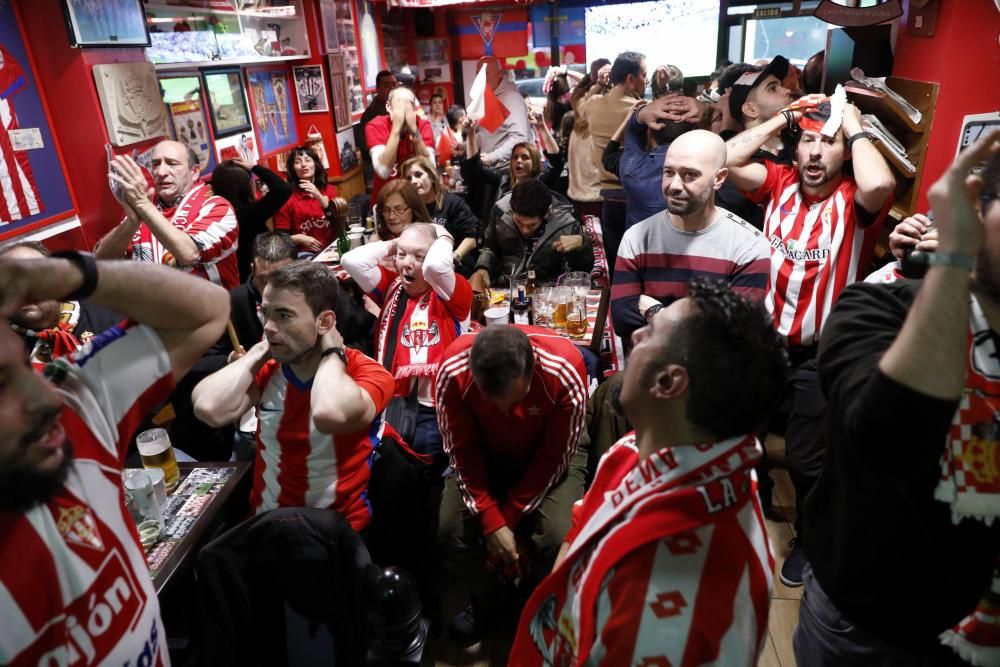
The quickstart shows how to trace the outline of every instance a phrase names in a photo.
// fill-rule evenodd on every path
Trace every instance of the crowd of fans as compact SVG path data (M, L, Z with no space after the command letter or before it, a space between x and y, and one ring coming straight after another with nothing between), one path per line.
M520 615L509 664L755 664L765 639L775 557L763 516L770 507L769 466L761 443L770 431L783 434L797 510L795 538L778 574L786 586L806 586L793 645L799 665L997 664L997 620L1000 474L997 469L1000 302L1000 131L962 152L929 191L934 216L914 214L888 236L893 261L873 273L873 246L885 224L898 183L855 107L842 94L818 95L815 57L801 70L784 58L720 67L700 97L690 96L681 70L626 52L594 61L586 74L551 68L545 110L530 109L496 57L478 62L507 116L491 132L435 94L428 114L391 72L379 72L377 94L362 119L363 151L373 171L374 238L340 255L337 270L310 260L346 230L346 209L315 151L304 146L288 153L287 180L259 165L230 159L204 179L195 156L175 141L157 144L148 173L129 157L114 158L109 179L124 216L89 253L50 251L30 241L0 249L0 388L0 661L65 665L87 650L89 663L167 664L167 637L134 528L121 506L120 474L134 431L167 401L174 407L173 444L197 460L252 460L251 520L214 539L198 563L199 587L229 593L201 597L206 629L239 606L230 596L250 594L221 573L272 525L347 552L329 568L402 566L389 589L410 591L437 633L445 585L462 587L469 601L446 628L452 641L472 645L503 615ZM557 331L528 325L480 325L480 301L522 279L538 287L579 271L610 292L610 330L624 342L625 362L615 370ZM87 599L112 600L111 559L141 603L130 620L88 618ZM341 658L387 630L364 627L359 614L330 614ZM242 654L274 639L229 625ZM318 602L365 611L378 597L371 592ZM221 665L217 643L202 637L192 654ZM37 563L29 582L10 563Z

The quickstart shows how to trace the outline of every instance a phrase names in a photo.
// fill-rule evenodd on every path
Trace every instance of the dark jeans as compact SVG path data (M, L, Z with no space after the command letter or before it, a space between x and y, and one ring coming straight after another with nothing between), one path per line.
M627 220L627 208L624 190L602 190L600 194L604 197L601 221L604 248L609 270L609 279L613 278L614 268L620 244L624 234Z
M472 600L479 607L489 611L497 609L506 601L509 589L505 580L498 573L486 567L486 554L479 517L469 513L457 484L456 476L452 475L446 481L440 509L438 533L439 544L453 565L457 576L468 589ZM519 543L526 542L530 544L530 570L522 585L536 584L550 572L563 539L571 526L572 504L582 497L587 465L587 448L582 442L570 462L563 478L552 486L536 509L522 520L514 531ZM517 469L523 470L523 464L517 464L509 458L486 455L486 462L490 477L491 492L499 501L503 496L499 492L511 486L521 476L511 474Z
M790 377L789 388L791 395L791 404L785 436L786 459L790 477L795 491L796 513L795 529L800 540L804 529L808 533L806 503L806 498L815 485L821 473L825 450L823 431L826 409L826 402L819 385L814 356L806 356L815 349L805 351L801 348L791 348L790 355L793 366Z
M916 655L891 645L864 631L843 615L827 596L814 576L810 566L806 565L804 572L804 588L800 606L799 623L793 634L793 648L798 667L840 667L846 665L857 667L956 667L967 664L943 647L939 655L932 657ZM919 613L919 610L894 610L887 604L887 613Z
M433 463L430 471L433 477L439 477L447 466L447 456L443 451L443 443L438 424L435 408L419 405L418 409L414 441L411 446L416 453L425 454L433 458Z

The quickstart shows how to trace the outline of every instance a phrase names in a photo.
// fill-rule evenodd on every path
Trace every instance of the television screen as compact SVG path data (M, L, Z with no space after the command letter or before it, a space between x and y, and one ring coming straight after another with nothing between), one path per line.
M625 50L636 51L645 55L648 73L652 72L657 65L676 65L686 77L707 76L715 69L717 58L719 0L656 0L656 1L586 7L585 19L586 50L589 61L604 57L613 61L618 53Z

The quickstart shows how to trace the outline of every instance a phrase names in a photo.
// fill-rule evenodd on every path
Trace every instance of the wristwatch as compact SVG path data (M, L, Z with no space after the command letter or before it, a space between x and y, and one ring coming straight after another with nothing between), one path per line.
M933 252L915 251L909 254L908 260L912 263L918 266L924 266L928 268L935 266L939 266L953 268L957 268L969 272L973 271L975 267L975 257L961 253Z
M321 352L320 357L321 360L332 354L334 354L339 357L346 367L347 365L347 357L344 348L340 347L333 347L325 349Z
M851 148L855 142L861 139L871 139L867 132L861 131L850 136L847 140L847 144L848 148Z
M663 304L657 303L647 308L643 314L644 319L648 323L655 314L664 308Z

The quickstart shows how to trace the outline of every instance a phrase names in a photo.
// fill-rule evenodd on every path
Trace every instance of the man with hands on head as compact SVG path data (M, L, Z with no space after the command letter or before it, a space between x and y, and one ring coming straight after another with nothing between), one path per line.
M805 555L801 534L807 519L804 500L822 469L823 448L819 430L825 402L817 384L814 360L824 322L843 288L859 279L867 267L879 227L891 204L895 180L884 158L862 128L860 110L851 103L844 104L842 125L829 136L822 133L830 119L832 103L824 100L818 104L805 98L765 122L741 133L727 142L729 177L752 201L765 205L764 234L770 247L770 277L765 303L778 331L788 343L790 361L794 368L791 378L792 401L785 441L790 474L796 494L798 540L781 569L781 580L788 586L801 586ZM771 161L757 162L752 158L765 143L795 122L802 131L795 150L797 166L784 165ZM847 159L853 164L853 177L843 171Z
M124 262L96 262L89 254L70 252L37 259L0 258L0 581L1 655L6 664L69 664L85 658L87 664L170 664L156 595L136 529L122 498L120 471L136 427L223 332L228 312L226 292L215 285L164 267ZM98 335L73 356L58 360L51 382L25 364L23 345L6 321L26 303L79 300L120 311L129 319Z
M433 159L433 129L429 121L416 113L417 101L412 91L404 87L396 87L389 92L386 104L389 114L375 118L366 126L365 131L375 173L371 196L372 201L376 200L383 184L400 176L400 166L413 156L425 156Z
M355 350L344 347L334 312L338 291L337 278L325 266L300 260L273 271L263 292L264 339L235 361L199 383L193 394L195 411L201 420L215 427L234 422L255 405L259 422L254 482L250 500L252 511L259 513L279 507L333 508L346 518L356 531L366 527L372 518L365 498L370 472L367 460L380 442L384 426L380 417L393 392L392 376L376 362Z
M889 235L889 248L896 261L891 261L867 276L864 282L871 283L889 283L906 278L918 279L923 277L927 267L908 260L912 252L929 253L935 252L937 248L938 232L928 215L917 213L900 221Z
M153 195L149 193L147 180L141 167L130 156L118 156L113 159L109 178L115 185L113 192L127 217L101 239L95 251L97 259L130 258L137 261L171 265L229 289L240 283L236 252L238 241L238 224L232 207L223 197L213 196L211 188L205 184L198 184L200 165L194 152L179 142L166 140L154 146L152 154Z

